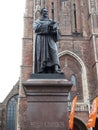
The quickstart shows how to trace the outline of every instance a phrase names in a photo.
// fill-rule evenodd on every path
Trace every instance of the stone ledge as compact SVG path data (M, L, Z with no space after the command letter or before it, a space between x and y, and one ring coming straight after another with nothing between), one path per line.
M65 79L65 77L64 73L59 74L61 73L34 73L36 74L31 74L30 79Z
M63 86L71 87L72 85L73 84L69 81L65 79L29 79L21 84L23 84L23 86L44 86L42 87L47 86L45 87L49 86L47 87L51 86L50 87L52 86L53 87L61 87L59 86L63 87L61 86L65 87Z

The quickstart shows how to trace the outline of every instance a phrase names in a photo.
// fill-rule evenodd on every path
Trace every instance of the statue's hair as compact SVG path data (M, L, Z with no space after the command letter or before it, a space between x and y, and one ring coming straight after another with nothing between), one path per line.
M43 7L40 11L41 16L43 11L45 9L48 9L44 7L44 9Z

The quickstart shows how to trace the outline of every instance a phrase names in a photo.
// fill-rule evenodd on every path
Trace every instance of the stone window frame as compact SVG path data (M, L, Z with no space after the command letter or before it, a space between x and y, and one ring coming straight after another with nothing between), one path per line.
M13 95L8 101L7 104L6 117L6 130L16 130L17 122L17 107L18 93L17 95ZM9 125L9 123L10 123L10 124Z

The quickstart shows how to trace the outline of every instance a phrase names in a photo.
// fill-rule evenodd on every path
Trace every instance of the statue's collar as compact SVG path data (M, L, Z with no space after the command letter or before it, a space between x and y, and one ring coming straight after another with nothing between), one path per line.
M40 20L43 21L48 21L49 19L50 18L45 18L41 17Z

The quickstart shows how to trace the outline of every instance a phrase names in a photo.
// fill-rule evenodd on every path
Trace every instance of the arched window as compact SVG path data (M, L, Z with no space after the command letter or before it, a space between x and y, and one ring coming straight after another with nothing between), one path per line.
M71 75L71 81L73 84L73 86L76 86L76 76L75 75Z
M94 128L92 129L94 130L98 130L98 118L96 118L96 123Z
M18 95L17 95L13 97L9 100L7 107L7 117L6 130L16 130L16 117L17 103Z

